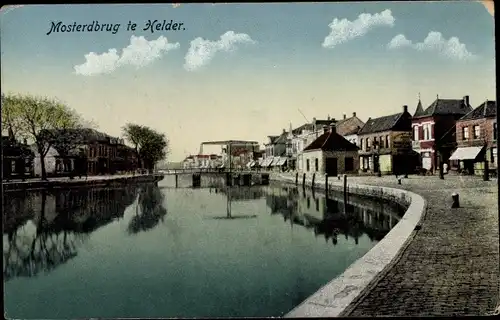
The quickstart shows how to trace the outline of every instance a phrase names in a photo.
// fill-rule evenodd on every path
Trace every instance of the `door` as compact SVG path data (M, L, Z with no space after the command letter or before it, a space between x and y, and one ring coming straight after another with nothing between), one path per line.
M325 173L329 176L336 176L338 175L337 166L337 158L326 158L325 161Z
M425 170L430 170L432 166L432 161L431 157L423 157L422 160L422 168L427 169Z

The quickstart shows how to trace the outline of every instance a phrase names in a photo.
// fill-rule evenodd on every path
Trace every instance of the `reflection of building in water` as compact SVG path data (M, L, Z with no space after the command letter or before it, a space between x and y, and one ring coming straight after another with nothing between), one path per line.
M262 198L266 195L263 187L259 186L255 186L251 187L228 187L218 188L218 192L230 197L231 201L238 201L253 200Z
M339 194L333 194L326 198L323 194L315 193L308 189L299 191L296 187L286 186L269 186L266 202L271 209L272 214L281 213L286 220L291 219L294 224L298 224L314 231L316 235L324 235L327 240L331 238L333 243L337 244L337 236L342 233L346 238L351 237L357 242L364 233L372 240L381 240L387 233L400 219L398 215L400 209L389 203L356 196L350 196L350 201L346 208L344 207L343 196Z
M36 275L43 271L49 271L66 262L76 256L80 244L87 238L89 233L110 222L115 218L123 216L126 207L133 203L136 196L136 188L132 186L127 188L115 189L83 189L61 190L50 192L44 191L24 194L18 193L7 193L5 198L12 207L4 206L3 213L9 222L3 232L4 276L6 280L16 277L28 277Z

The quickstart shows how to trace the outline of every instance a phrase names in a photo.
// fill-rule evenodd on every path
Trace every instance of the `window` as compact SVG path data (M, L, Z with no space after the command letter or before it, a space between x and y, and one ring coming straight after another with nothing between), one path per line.
M315 170L316 172L319 171L319 163L318 158L315 158Z
M386 148L390 148L390 139L389 135L386 135L385 140L387 141L385 142Z
M319 198L317 198L315 199L316 211L319 211Z
M469 128L467 127L463 127L462 130L462 135L463 140L465 140L469 139Z
M371 149L370 146L371 148L370 142L370 138L366 138L366 149L367 151Z
M363 143L364 139L361 138L360 141L360 149L363 150L364 144Z
M11 172L15 172L16 170L16 162L17 161L13 160L11 162Z
M480 137L480 126L478 125L476 125L473 127L474 131L474 139L479 139Z
M306 171L309 172L310 170L310 161L308 158L306 161Z
M309 210L310 206L310 199L311 198L307 197L307 207Z
M384 144L384 140L383 136L381 136L379 137L379 141L380 147L378 148L385 148Z
M413 140L415 141L419 141L419 126L414 126L413 129Z
M491 163L495 163L497 158L497 148L495 147L490 149L491 151Z
M347 172L354 171L354 159L351 157L346 157L345 160L345 171Z
M497 122L493 123L493 139L496 140L497 140L497 123L495 123Z
M424 124L423 127L423 140L428 140L432 139L431 134L431 124Z

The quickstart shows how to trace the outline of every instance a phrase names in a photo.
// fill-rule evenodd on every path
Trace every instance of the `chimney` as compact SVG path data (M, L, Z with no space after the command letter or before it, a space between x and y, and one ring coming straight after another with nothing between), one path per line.
M284 128L282 132L285 133L286 133L286 130Z
M317 118L313 117L313 123L316 123L316 119Z
M328 115L327 120L330 120L330 115Z
M356 112L351 113L353 114L353 117L356 117Z
M323 131L325 134L328 133L329 129L328 126L324 125L323 127Z
M329 126L329 131L332 133L336 133L336 124L332 122Z
M463 101L465 105L465 106L469 106L469 96L467 95L463 97Z
M405 105L403 107L403 112L407 113L408 111L408 107L409 106Z
M345 121L346 117L346 114L343 114L343 118Z

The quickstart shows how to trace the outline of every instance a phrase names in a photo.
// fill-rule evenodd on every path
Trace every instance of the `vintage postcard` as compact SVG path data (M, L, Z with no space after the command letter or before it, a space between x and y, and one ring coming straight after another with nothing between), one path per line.
M357 2L343 1L312 3L212 3L7 5L0 9L4 316L14 319L303 317L446 316L498 315L499 311L498 127L497 122L494 1L403 1Z

